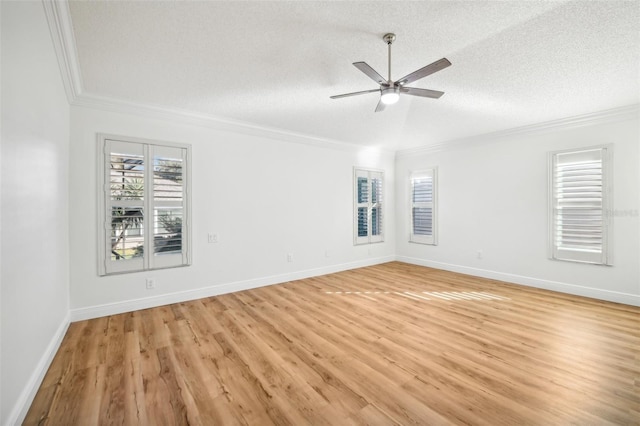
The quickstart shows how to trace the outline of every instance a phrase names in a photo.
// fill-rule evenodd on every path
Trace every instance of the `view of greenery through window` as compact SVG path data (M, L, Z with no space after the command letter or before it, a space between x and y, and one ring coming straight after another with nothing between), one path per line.
M111 260L127 260L144 254L145 202L145 169L144 158L140 155L112 153L110 164L110 189L112 205L111 212ZM153 190L152 194L154 210L153 219L153 254L170 253L180 253L182 248L182 204L183 189L181 160L155 157L153 169Z

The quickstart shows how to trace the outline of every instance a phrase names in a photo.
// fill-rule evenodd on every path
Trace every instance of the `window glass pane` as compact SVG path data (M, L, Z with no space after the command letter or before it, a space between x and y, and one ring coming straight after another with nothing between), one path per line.
M154 178L153 195L155 208L154 213L154 236L153 245L154 255L182 253L183 208L182 210L183 192L183 162L181 158L171 158L167 156L154 156Z
M140 207L112 207L110 220L111 224L111 231L110 235L111 239L111 260L124 260L142 256L143 252L144 237L143 232L143 209Z
M429 207L430 208L417 208L413 207L413 233L416 235L425 235L430 236L433 232L433 209Z
M182 249L182 208L157 208L154 213L154 254L181 253Z
M358 236L361 237L365 237L368 235L367 226L368 228L367 222L368 218L367 211L368 209L365 207L359 207L358 210L358 218L357 216L358 224Z
M419 171L415 171L411 173L410 181L411 226L410 241L415 243L435 245L437 232L436 225L436 183L437 169L433 168Z
M111 200L142 200L144 193L144 162L143 157L139 155L111 153L110 164L110 194Z
M550 200L552 219L550 223L550 240L552 251L551 256L555 259L601 264L611 264L608 252L609 248L608 221L606 214L611 202L609 195L611 183L608 179L609 158L606 147L600 147L553 153L551 159L550 179L551 183Z
M554 243L556 248L588 252L601 253L603 245L603 184L602 161L600 151L589 150L580 152L556 154L556 165L553 176L554 181L553 196L555 200Z
M182 159L177 159L154 157L154 199L158 201L166 200L182 202L183 197L183 166Z
M360 169L354 168L354 213L355 217L354 232L354 244L367 244L383 241L383 228L382 205L384 196L383 191L383 173L379 171Z
M358 203L367 203L368 201L369 188L368 187L368 179L365 177L358 177L357 180L357 195Z
M381 201L380 199L381 191L381 180L378 178L372 178L371 183L372 181L372 186L371 203L377 203Z
M413 179L413 202L433 202L433 179L430 177L419 178Z
M372 209L371 222L371 235L382 235L382 211L381 207L376 207Z

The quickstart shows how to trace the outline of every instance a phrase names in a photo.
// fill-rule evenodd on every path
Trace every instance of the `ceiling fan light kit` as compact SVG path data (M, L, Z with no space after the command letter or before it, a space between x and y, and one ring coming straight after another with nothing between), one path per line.
M386 106L398 102L401 93L416 96L439 99L445 92L426 89L407 87L405 85L432 74L445 68L452 64L448 59L444 58L417 70L394 82L391 77L391 45L396 40L396 35L392 33L388 33L383 36L383 40L388 46L388 79L385 80L377 71L364 62L355 62L353 65L373 80L380 85L379 89L374 89L331 96L330 98L335 99L376 92L380 93L380 99L376 108L376 112L383 111Z
M388 87L381 90L381 94L380 101L386 105L390 105L396 103L399 99L399 87Z

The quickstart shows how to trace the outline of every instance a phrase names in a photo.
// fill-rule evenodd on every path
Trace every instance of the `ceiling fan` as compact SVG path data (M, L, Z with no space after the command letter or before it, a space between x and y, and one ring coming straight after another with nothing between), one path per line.
M400 79L394 82L391 78L391 44L396 40L396 35L392 33L388 33L383 36L383 41L387 43L388 47L388 73L389 77L387 81L377 72L365 62L356 62L352 64L381 86L377 89L374 89L337 95L331 96L330 99L335 99L377 92L380 92L380 99L376 108L375 112L383 111L387 105L393 104L397 102L401 93L416 96L439 99L445 92L426 89L407 87L405 85L432 74L445 68L452 64L448 59L443 58L415 71Z

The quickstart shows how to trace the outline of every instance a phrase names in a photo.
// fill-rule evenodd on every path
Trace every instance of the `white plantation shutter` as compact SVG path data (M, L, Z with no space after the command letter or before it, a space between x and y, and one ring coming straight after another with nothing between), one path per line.
M383 191L384 185L383 176L383 172L374 170L354 169L354 244L365 244L383 241Z
M428 170L412 172L410 176L410 225L411 223L410 241L415 243L430 244L435 245L437 241L436 238L436 169L426 169Z
M104 186L106 195L105 199L106 208L103 232L107 237L103 239L106 253L102 260L109 274L143 269L144 229L146 223L145 212L146 164L145 157L145 146L112 140L107 140L104 145L106 165L104 176L106 181Z
M99 275L188 265L190 261L189 238L189 205L188 176L189 146L136 139L98 135L101 151L100 174L105 196L99 198L99 209L101 228L99 235Z
M185 148L158 146L151 146L150 151L150 158L153 158L153 193L152 197L153 219L153 229L152 236L153 256L149 258L151 268L178 266L187 262L187 251L183 244L185 222L184 217L186 196L185 195L186 170L185 166L187 153Z
M370 210L370 242L378 242L382 241L383 231L383 213L382 209L383 197L383 180L381 172L370 172L371 193Z
M608 147L566 152L559 152L551 154L550 199L551 208L550 231L552 258L556 259L601 264L610 264L608 249L609 224L607 214L609 206L609 194Z

